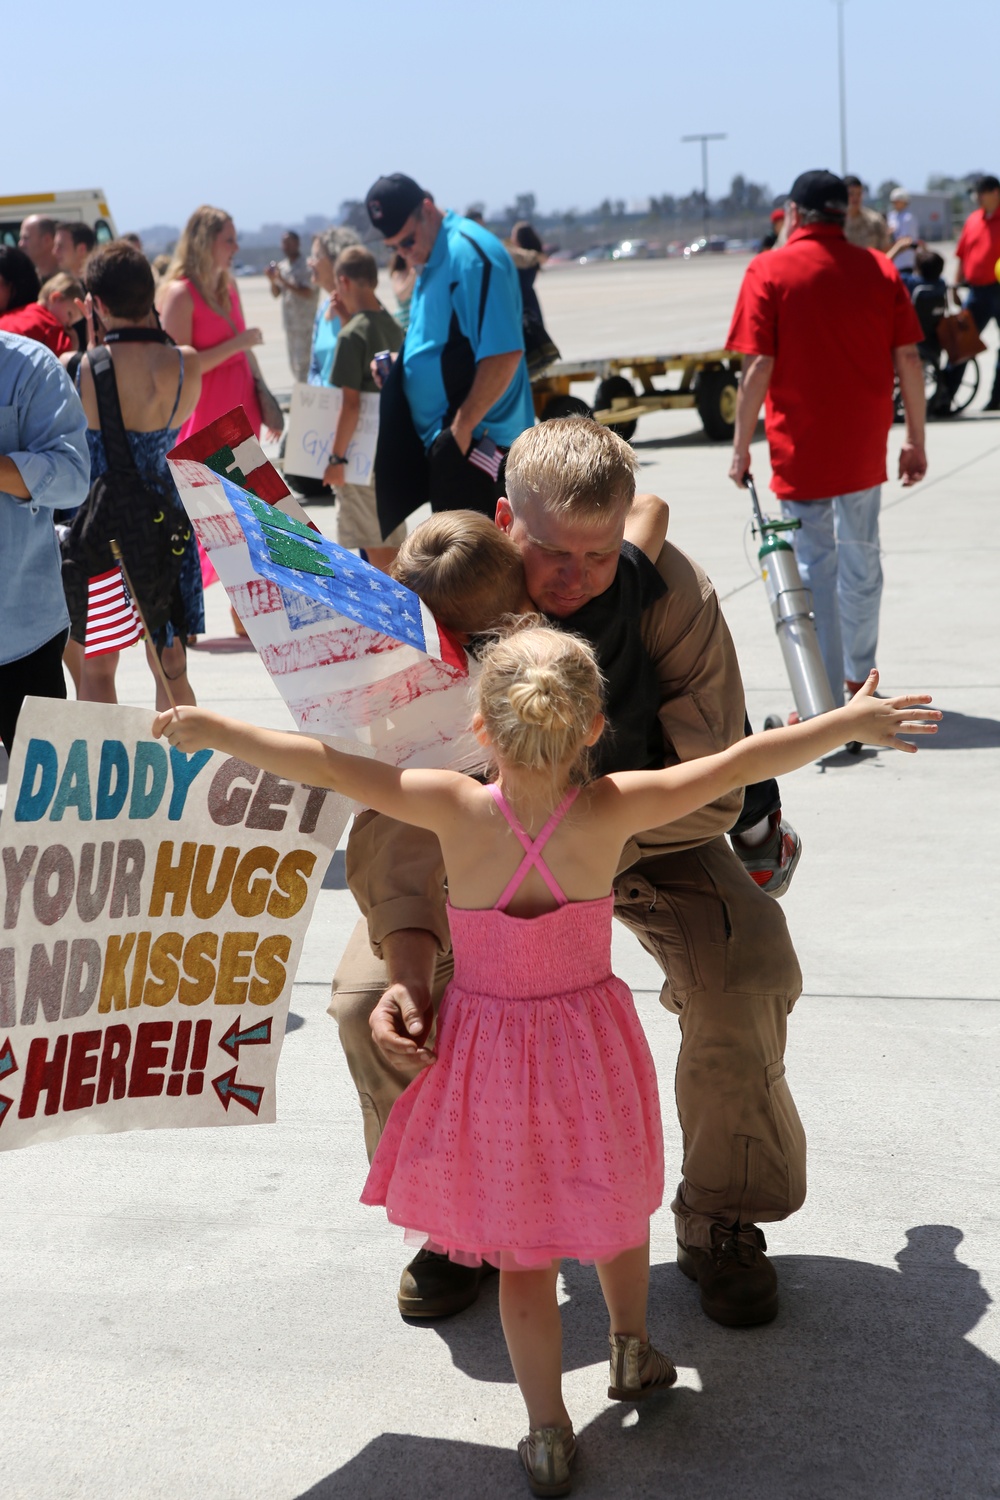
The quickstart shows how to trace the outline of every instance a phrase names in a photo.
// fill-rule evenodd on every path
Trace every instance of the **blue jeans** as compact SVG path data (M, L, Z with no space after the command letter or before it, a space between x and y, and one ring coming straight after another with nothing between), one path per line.
M991 319L995 319L1000 330L1000 281L985 285L978 285L970 287L964 306L970 313L980 333L987 327ZM1000 400L1000 351L998 351L997 362L995 370L991 401Z
M802 526L791 535L802 581L812 592L820 647L835 703L842 701L844 680L863 682L875 663L882 580L879 545L880 485L867 490L808 502L781 501L783 516L800 520Z

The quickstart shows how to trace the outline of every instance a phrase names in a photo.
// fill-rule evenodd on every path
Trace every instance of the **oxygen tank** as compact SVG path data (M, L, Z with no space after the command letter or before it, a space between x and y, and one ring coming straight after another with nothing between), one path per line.
M799 718L805 720L836 707L818 642L811 592L803 585L792 546L780 533L797 529L801 523L797 520L768 520L762 515L751 477L745 478L753 503L757 530L761 538L758 559Z

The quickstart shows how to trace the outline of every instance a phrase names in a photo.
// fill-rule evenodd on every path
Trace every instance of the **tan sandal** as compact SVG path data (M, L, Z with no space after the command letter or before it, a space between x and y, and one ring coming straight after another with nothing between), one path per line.
M571 1488L570 1468L576 1456L576 1441L572 1427L541 1427L530 1431L518 1444L518 1453L527 1475L529 1486L534 1496L557 1497L569 1495Z
M643 1342L636 1336L609 1334L610 1353L610 1382L607 1397L612 1400L637 1401L656 1391L667 1389L677 1381L677 1371L672 1362L648 1341Z

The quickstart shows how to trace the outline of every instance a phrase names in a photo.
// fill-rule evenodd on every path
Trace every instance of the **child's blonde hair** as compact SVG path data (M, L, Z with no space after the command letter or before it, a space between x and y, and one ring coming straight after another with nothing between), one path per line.
M580 637L545 626L530 624L498 640L484 653L478 688L478 705L498 759L529 770L547 769L555 776L565 770L569 784L582 785L588 780L589 748L585 742L604 701L604 683L593 649Z
M523 565L517 544L486 517L473 511L449 511L434 515L419 526L404 540L392 564L391 575L419 596L441 624L458 633L478 634L499 628L507 616L520 612L527 597Z
M53 299L58 298L84 300L87 291L81 281L67 273L59 272L48 278L42 285L37 299L42 306L49 307Z
M377 287L378 277L378 266L372 253L362 245L352 244L342 249L335 261L334 270L336 275L344 277L373 289Z

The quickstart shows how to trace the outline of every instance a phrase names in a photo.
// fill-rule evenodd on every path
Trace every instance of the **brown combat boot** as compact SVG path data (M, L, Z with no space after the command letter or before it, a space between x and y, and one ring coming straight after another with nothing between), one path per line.
M439 1319L455 1315L472 1305L478 1298L482 1276L493 1268L486 1266L468 1267L452 1261L445 1255L422 1248L402 1272L397 1300L400 1313L404 1318Z
M678 1240L678 1265L682 1272L699 1285L702 1307L707 1316L724 1326L737 1327L755 1326L769 1322L777 1315L779 1303L776 1272L764 1253L767 1244L764 1235L757 1226L752 1225L712 1226L712 1249L685 1246Z

